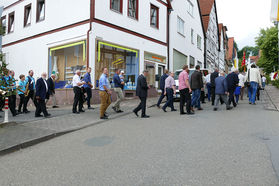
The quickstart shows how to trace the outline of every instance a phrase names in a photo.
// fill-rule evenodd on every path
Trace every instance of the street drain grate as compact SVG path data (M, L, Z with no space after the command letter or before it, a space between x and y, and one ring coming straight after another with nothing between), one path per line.
M100 137L96 137L85 140L84 144L88 145L89 146L96 147L100 147L108 145L112 143L115 138L116 137L102 136Z

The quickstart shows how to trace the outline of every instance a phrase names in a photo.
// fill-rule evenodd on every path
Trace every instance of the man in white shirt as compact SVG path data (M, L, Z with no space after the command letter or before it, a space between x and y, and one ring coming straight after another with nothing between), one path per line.
M266 83L266 77L264 75L262 78L262 87L264 90Z
M255 64L253 64L249 70L246 76L246 81L250 82L249 91L249 104L251 104L255 105L257 91L258 89L258 87L262 87L262 81L259 70L257 68Z
M242 101L243 99L243 98L245 87L245 72L241 72L243 73L239 73L238 77L239 79L239 86L241 87L240 98Z
M207 92L208 100L210 103L211 93L211 78L210 80L211 73L209 72L205 77Z
M80 79L81 71L79 70L77 70L75 75L74 75L72 83L73 83L73 89L75 96L74 95L74 100L72 112L75 114L79 114L81 112L86 112L82 109L83 107L83 103L81 87L86 83ZM77 105L79 105L79 109L77 112Z

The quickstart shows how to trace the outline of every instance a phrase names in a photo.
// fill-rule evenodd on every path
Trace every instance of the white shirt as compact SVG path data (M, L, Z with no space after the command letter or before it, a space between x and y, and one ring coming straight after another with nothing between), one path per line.
M238 76L239 80L239 86L244 87L245 80L245 76L244 75L240 73Z
M211 74L207 74L209 75L205 75L207 76L205 77L206 83L211 83L211 79L210 78Z
M78 83L82 83L81 78L80 80L80 76L79 76L77 74L75 75L74 75L73 80L72 84L73 82L73 87L77 87L81 88L82 86L83 85L78 85Z
M47 83L45 79L42 80L44 81L46 88L46 92L48 92L48 87Z
M262 82L265 83L266 81L266 77L262 77Z
M246 76L246 80L248 80L250 82L255 82L259 84L261 87L262 85L262 80L260 75L260 71L256 68L253 68L249 69Z

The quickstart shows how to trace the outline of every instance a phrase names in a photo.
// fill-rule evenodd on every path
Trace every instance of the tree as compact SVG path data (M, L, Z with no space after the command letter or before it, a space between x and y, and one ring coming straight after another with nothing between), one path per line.
M243 56L244 51L246 51L246 59L248 59L250 54L253 56L258 56L259 54L259 49L258 47L246 46L244 47L240 50L238 52L238 58L241 59L242 62Z
M8 82L3 80L5 75L9 73L9 69L7 68L8 64L5 61L4 55L3 54L1 50L0 53L0 63L1 61L0 68L0 94L2 94L3 89L6 93L5 95L7 96L11 95L13 91L10 89L10 85L13 84L12 80L8 81ZM3 36L5 33L5 28L0 25L0 36ZM1 97L3 99L5 98L3 97L5 96Z
M274 68L278 70L279 70L278 61L278 31L276 27L270 27L272 28L262 29L259 34L259 35L256 39L256 43L258 47L262 52L261 51L261 56L258 62L258 65L263 68L265 72L269 74L274 71Z

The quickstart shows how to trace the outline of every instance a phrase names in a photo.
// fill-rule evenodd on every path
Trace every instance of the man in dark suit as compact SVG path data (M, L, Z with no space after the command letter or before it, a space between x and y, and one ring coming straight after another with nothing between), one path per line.
M236 68L234 71L227 75L226 79L227 81L228 86L229 98L228 104L231 105L232 102L235 108L237 105L234 98L234 93L237 86L239 82L238 74L238 70Z
M151 116L146 115L146 101L148 94L147 95L149 87L147 84L146 78L148 74L148 71L144 69L143 74L140 75L137 80L136 95L137 96L139 97L141 102L140 103L137 108L136 107L133 111L138 118L138 113L141 109L142 111L141 119L142 118L148 118Z
M198 65L197 64L195 72L192 75L190 81L190 86L192 90L192 104L191 102L192 108L196 107L199 110L204 110L201 107L200 102L201 90L204 86L203 84L202 73L200 71L200 66Z
M58 108L58 106L56 104L55 89L55 78L56 78L55 74L51 74L51 76L52 77L48 78L47 83L49 90L49 97L51 97L52 99L53 108ZM46 100L46 105L49 100L49 98Z
M161 76L160 81L160 85L161 95L158 101L157 106L159 109L160 107L160 105L165 96L165 81L168 76L168 71L169 70L165 69L164 74Z
M217 67L213 73L212 73L210 77L211 85L211 95L212 107L215 103L215 80L218 76L219 78L219 71Z
M41 78L40 78L37 80L35 88L36 88L36 99L38 104L36 108L35 117L44 117L40 114L43 112L45 118L46 117L50 117L50 114L47 112L46 105L45 101L48 96L49 92L49 88L47 84L46 78L47 74L44 72L43 74L42 72Z

